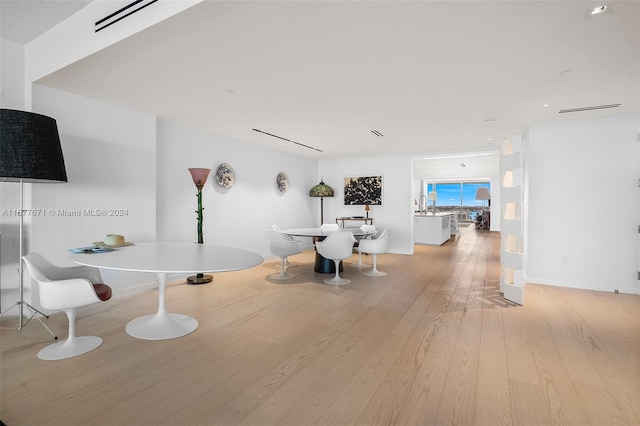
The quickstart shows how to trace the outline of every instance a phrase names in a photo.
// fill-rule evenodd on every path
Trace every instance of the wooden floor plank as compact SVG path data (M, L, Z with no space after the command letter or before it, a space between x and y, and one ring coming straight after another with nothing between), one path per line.
M468 295L460 321L455 348L453 352L448 376L442 391L441 401L436 413L435 422L439 424L471 424L474 420L475 399L476 385L478 378L479 358L482 324L482 297L484 293L484 279L486 275L486 250L481 246L477 246L478 257L475 262ZM426 418L427 414L423 413L420 418Z
M582 402L583 409L593 424L640 424L638 416L638 385L630 386L626 379L631 371L638 368L637 363L630 357L619 358L607 345L603 343L585 318L572 307L572 301L564 297L560 289L553 287L537 287L530 296L538 299L536 304L541 307L539 311L558 349L559 357L571 380L578 396ZM634 415L624 418L617 418L617 406L625 406L627 412ZM552 299L565 305L565 310L551 309L548 302ZM634 348L628 346L623 352L632 353Z
M395 358L406 342L406 338L390 334L362 367L340 394L319 420L318 424L336 425L352 424L361 416L374 393L380 385L385 374L391 366Z
M550 325L540 313L543 305L536 303L539 308L538 315L527 317L527 325L533 356L550 419L553 424L588 424L589 420L581 405L580 399L572 382L565 366L561 361L558 345L565 336L554 336ZM527 297L535 300L541 290L539 287L532 287L528 290Z
M419 325L411 336L367 408L357 422L362 425L375 424L420 424L422 413L431 413L425 406L438 404L442 394L433 390L440 389L447 375L455 338L452 331L456 327L454 318L463 312L462 304L466 301L469 290L468 286L458 286L459 283L473 276L474 262L469 261L476 256L468 249L473 245L465 244L454 257L459 260L464 258L464 262L458 261L441 270L443 275L434 276L439 283L440 292L435 295Z
M510 402L514 424L547 425L551 424L542 388L542 384L538 374L529 332L526 325L528 317L537 316L536 307L532 304L528 304L522 307L514 307L502 309L504 331L505 337L505 349L507 360L507 369L509 388Z
M485 282L478 280L486 275L486 248L482 242L468 240L466 246L471 255L465 263L465 268L458 281L449 317L443 323L443 329L446 329L450 340L445 342L450 360L445 374L429 374L428 386L439 390L439 392L422 392L426 397L420 403L421 407L418 417L410 418L411 424L472 424L474 420L474 409L479 355L480 333L482 322L482 301L479 296ZM426 374L431 367L423 367L422 371Z

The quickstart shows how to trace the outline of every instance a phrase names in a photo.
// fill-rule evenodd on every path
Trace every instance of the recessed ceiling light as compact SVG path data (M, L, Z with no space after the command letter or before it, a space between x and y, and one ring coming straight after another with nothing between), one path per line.
M565 70L564 70L560 72L559 71L559 76L564 77L568 75L573 71L569 69Z
M484 122L485 124L490 125L494 124L495 122L495 120L493 119L486 119Z
M550 104L546 103L542 105L544 106L542 107L546 108L550 106Z
M231 95L235 95L236 92L232 89L226 89L225 92L226 94Z
M490 142L494 140L491 138L486 139Z

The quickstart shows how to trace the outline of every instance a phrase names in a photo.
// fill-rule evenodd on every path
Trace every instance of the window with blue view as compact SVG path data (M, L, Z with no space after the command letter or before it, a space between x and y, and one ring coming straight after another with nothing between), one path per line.
M456 182L448 183L425 183L425 195L434 190L437 193L436 212L446 212L457 211L459 220L466 221L474 221L483 209L488 209L489 205L489 200L476 200L476 192L478 188L485 187L490 190L490 182ZM428 210L433 212L433 201L429 201Z

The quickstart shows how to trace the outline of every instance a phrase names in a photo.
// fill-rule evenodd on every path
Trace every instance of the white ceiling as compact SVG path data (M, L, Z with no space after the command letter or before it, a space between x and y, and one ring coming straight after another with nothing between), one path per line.
M24 45L36 38L51 28L67 18L88 4L91 0L0 0L0 33L2 37L20 44Z
M40 83L74 93L147 112L176 123L232 138L317 159L372 155L462 152L497 149L502 139L523 132L529 124L640 111L640 2L615 2L608 13L586 18L587 10L598 3L590 1L395 1L234 1L207 1L44 78ZM83 6L86 2L50 1L31 2L2 0L3 23L2 34L6 39L6 20L19 19L9 26L15 30L31 21L5 16L5 3L30 3ZM611 104L621 103L620 108L561 114L561 109ZM299 145L256 132L254 128L289 139ZM323 150L318 153L299 144Z
M463 181L487 181L499 173L499 154L495 151L486 151L463 154L450 154L432 155L425 157L416 157L414 164L414 177L419 180L427 180L432 182Z

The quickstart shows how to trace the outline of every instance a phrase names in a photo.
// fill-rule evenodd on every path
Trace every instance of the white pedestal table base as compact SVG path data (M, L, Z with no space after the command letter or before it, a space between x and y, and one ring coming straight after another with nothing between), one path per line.
M128 334L137 338L149 340L162 340L176 338L189 334L198 328L199 323L196 319L186 315L164 312L156 314L140 317L131 321L126 325L125 329Z
M172 313L168 313L165 308L166 292L166 273L159 272L157 275L159 298L159 305L158 312L154 315L149 315L137 318L131 321L126 325L125 329L128 334L137 338L149 340L162 340L176 338L189 334L195 330L199 325L196 319L186 315Z

